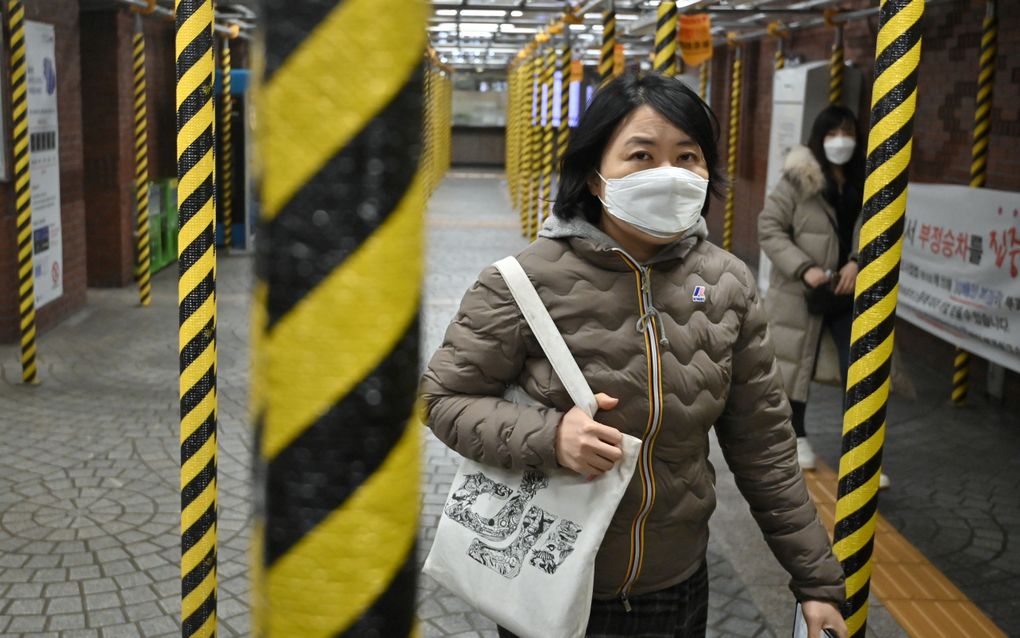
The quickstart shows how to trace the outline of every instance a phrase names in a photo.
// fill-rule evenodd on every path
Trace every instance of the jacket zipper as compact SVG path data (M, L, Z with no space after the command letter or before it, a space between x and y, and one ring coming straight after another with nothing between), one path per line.
M650 411L649 423L643 438L638 467L642 481L642 503L631 526L631 550L626 577L619 590L619 596L625 611L630 612L631 608L628 597L632 588L640 573L643 561L644 527L652 509L655 497L654 473L651 461L652 448L662 425L662 394L660 336L655 324L657 313L653 305L650 279L651 267L643 267L622 251L616 250L621 257L638 276L640 318L638 328L644 332L649 359Z

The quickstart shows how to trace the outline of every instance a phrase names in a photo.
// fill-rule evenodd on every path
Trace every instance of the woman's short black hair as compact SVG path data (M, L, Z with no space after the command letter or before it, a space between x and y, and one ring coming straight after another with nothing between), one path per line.
M569 219L580 214L593 224L598 224L602 214L602 204L589 190L588 181L598 168L610 137L624 119L637 108L648 105L689 135L700 147L708 167L710 191L718 196L725 179L717 169L719 128L717 119L709 107L698 95L679 79L656 73L626 72L597 91L570 138L561 162L558 192L554 205L554 214L563 219ZM702 214L707 213L709 202L707 197Z
M847 107L840 105L830 105L821 111L814 121L807 145L823 170L827 180L831 184L833 180L832 173L832 163L827 159L824 149L824 140L827 134L836 130L842 130L853 129L856 142L854 153L843 169L848 183L862 189L865 175L865 145L863 133L853 112Z

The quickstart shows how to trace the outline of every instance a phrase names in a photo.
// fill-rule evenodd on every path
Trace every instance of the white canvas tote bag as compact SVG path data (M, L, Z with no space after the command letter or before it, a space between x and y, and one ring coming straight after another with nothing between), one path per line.
M623 457L612 470L591 481L570 470L514 471L496 468L465 459L458 470L439 522L435 538L423 571L504 628L524 638L578 638L584 636L590 610L593 588L594 560L606 530L634 472L640 448L640 439L624 434ZM576 405L591 417L598 408L594 396L547 311L516 258L509 257L495 263L547 357Z

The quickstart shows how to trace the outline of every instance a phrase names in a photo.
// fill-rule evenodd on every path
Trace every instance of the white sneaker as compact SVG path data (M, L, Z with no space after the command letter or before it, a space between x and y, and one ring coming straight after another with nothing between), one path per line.
M889 488L891 484L889 477L884 473L880 473L879 486L880 490Z
M803 470L814 470L816 466L816 456L810 443L806 437L797 437L797 444L798 462Z

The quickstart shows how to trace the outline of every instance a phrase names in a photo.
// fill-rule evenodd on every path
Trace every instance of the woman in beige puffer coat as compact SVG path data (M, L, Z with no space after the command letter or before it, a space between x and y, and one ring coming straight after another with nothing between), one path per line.
M719 183L714 119L708 107L682 81L654 74L625 74L598 92L574 133L564 156L556 205L538 240L517 256L596 396L600 409L594 421L574 406L495 268L488 267L468 292L421 382L427 422L438 438L465 457L501 467L545 469L564 467L589 476L609 470L621 457L621 432L642 439L638 468L615 513L596 557L593 601L587 635L703 638L706 629L708 520L715 507L714 469L709 461L709 431L715 426L722 452L774 555L791 576L790 587L803 606L813 638L826 626L845 638L846 629L838 609L844 597L843 575L805 486L796 457L795 439L763 307L748 267L706 240L706 191ZM529 407L503 399L504 391L516 384L541 404Z
M804 469L815 468L815 455L808 441L804 422L810 384L815 372L823 331L829 332L835 342L842 382L847 380L852 319L852 297L857 271L857 249L859 238L864 177L864 155L856 119L851 111L841 106L829 106L816 117L807 147L794 147L786 157L782 178L769 195L758 220L759 243L772 264L765 304L775 345L776 356L793 413L792 422L798 438L798 459ZM809 294L821 295L827 307L810 312L807 300Z

